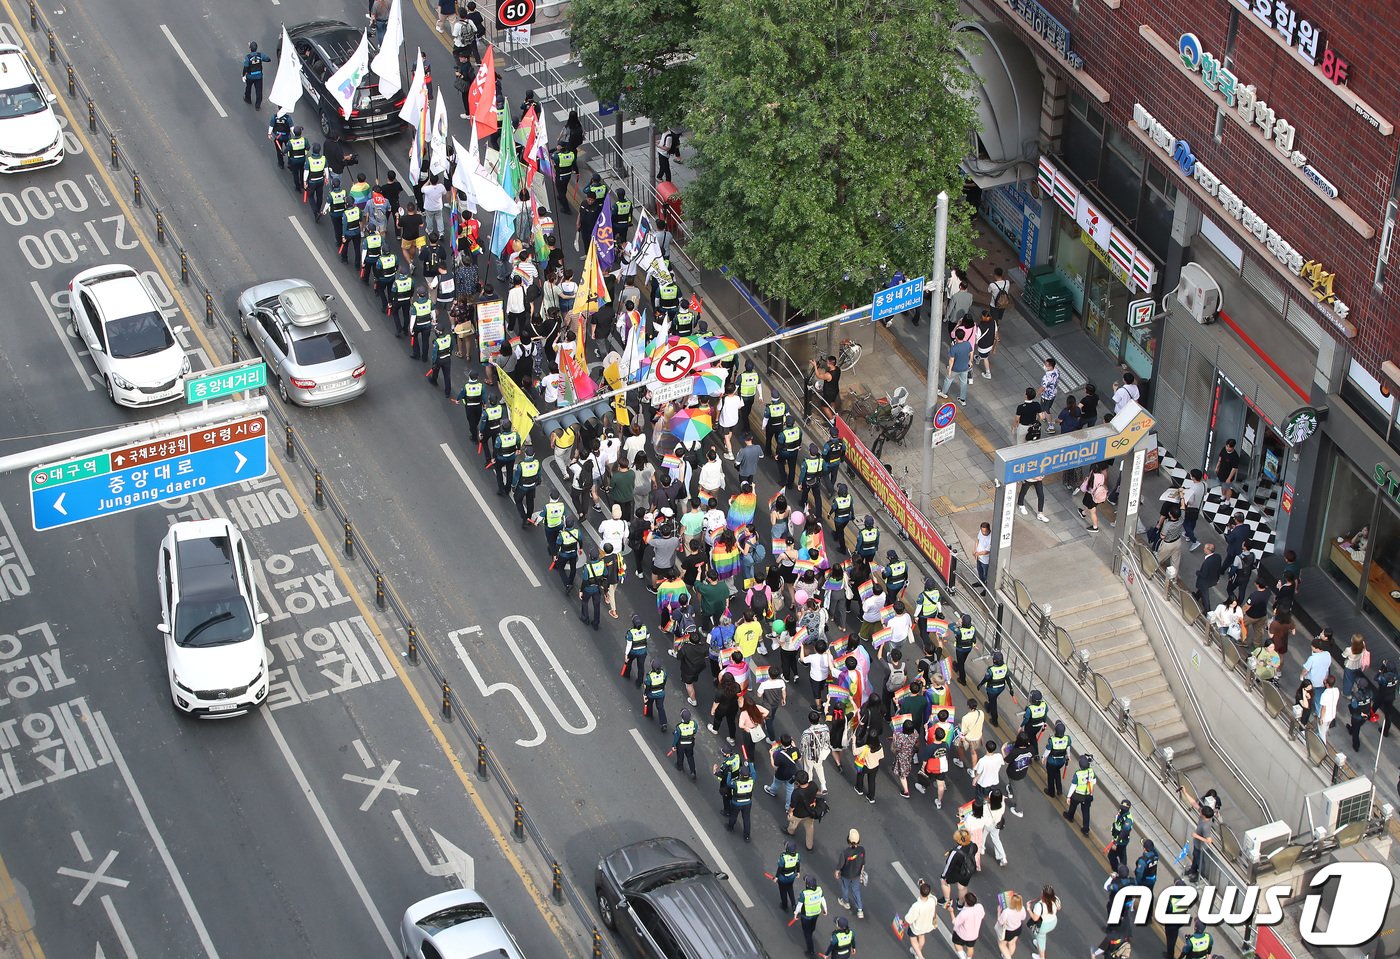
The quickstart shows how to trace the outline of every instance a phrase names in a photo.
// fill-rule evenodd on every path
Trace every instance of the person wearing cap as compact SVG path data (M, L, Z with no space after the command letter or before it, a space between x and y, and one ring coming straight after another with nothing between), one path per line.
M782 428L778 435L778 447L776 457L782 471L784 488L795 488L799 455L801 448L802 433L793 415L789 412L784 419Z
M598 549L592 549L589 561L585 566L579 596L581 602L579 620L590 624L595 631L599 629L601 614L601 593L607 577L607 571ZM590 604L592 608L591 618L589 614Z
M753 793L756 783L753 777L753 764L745 762L741 764L740 768L731 781L729 807L726 829L733 833L737 821L742 817L743 825L743 838L746 843L751 842L751 820Z
M825 473L825 464L820 454L820 449L816 443L808 443L807 454L802 460L799 475L799 509L808 512L809 496L813 504L811 515L819 517L822 513L822 484Z
M1180 959L1211 959L1213 948L1213 937L1207 930L1205 924L1202 920L1198 919L1194 922L1193 932L1186 940L1182 947L1180 954Z
M521 443L520 437L508 419L494 436L491 461L488 465L488 469L494 469L496 473L498 496L504 496L508 494L515 464Z
M409 306L411 344L410 359L421 362L429 362L431 347L430 341L434 323L434 308L426 286L421 284L416 287L413 298Z
M886 552L886 562L881 570L887 596L887 602L892 602L901 598L908 583L908 564L900 558L895 550L891 549Z
M522 456L515 464L513 469L512 486L514 493L514 500L521 519L521 528L528 528L533 522L532 518L535 506L535 498L540 476L540 462L535 457L531 443L526 443L522 450Z
M620 676L625 679L631 679L634 665L636 669L635 687L641 688L644 680L644 670L649 648L649 630L639 615L633 614L630 627L625 637L624 652L624 663Z
M963 613L959 623L955 630L954 643L954 662L959 684L968 685L968 680L966 674L966 662L971 652L977 644L977 635L970 613Z
M1044 758L1047 781L1047 785L1044 791L1047 796L1054 797L1064 794L1063 778L1064 770L1068 763L1068 756L1071 744L1071 738L1068 734L1064 722L1056 720L1052 735L1048 738Z
M572 589L577 567L580 549L580 532L574 524L566 519L554 533L551 550L553 557L551 565L556 566L566 597Z
M842 854L840 867L833 874L839 880L841 892L837 902L844 908L854 909L857 918L864 919L861 877L865 870L866 851L861 844L861 837L858 829L852 828L848 831L847 846Z
M319 223L322 213L324 190L326 180L327 158L323 155L321 143L311 145L309 156L306 159L303 192L303 203L311 205L314 221Z
M1040 690L1031 690L1029 702L1023 714L1021 730L1029 736L1034 746L1038 749L1040 737L1048 725L1048 704L1044 703L1043 695ZM1034 753L1034 757L1038 762L1039 758L1038 753Z
M798 897L793 913L794 917L800 919L804 943L804 956L808 959L816 959L815 945L813 939L819 917L828 914L828 909L821 889L815 877L808 874L804 879L804 889Z
M1151 890L1155 888L1160 858L1151 839L1143 839L1143 851L1138 858L1134 870L1134 881L1136 885L1144 886Z
M762 387L760 376L755 367L754 361L750 358L745 358L744 368L737 377L737 393L743 403L741 421L747 428L753 406L761 399Z
M685 765L689 766L689 777L693 782L696 778L694 751L695 738L699 725L693 718L690 709L684 707L680 713L680 721L676 724L673 734L673 746L669 754L674 754L676 758L676 767L678 771L684 771Z
M835 923L836 927L832 934L826 954L827 959L849 959L854 953L854 933L849 927L849 921L845 916L837 918Z
M871 563L877 555L880 536L879 530L875 526L874 516L866 515L857 536L856 550L857 556L867 563Z
M843 556L850 556L850 550L846 542L845 529L854 520L853 505L853 499L845 483L836 484L831 506L834 537L836 545Z
M304 191L303 177L307 152L309 144L300 125L296 125L291 128L286 150L286 162L292 181L295 194Z
M253 103L256 110L260 110L263 98L263 63L271 62L271 57L259 51L257 41L249 42L249 53L244 56L242 67L242 77L245 86L243 98L245 103ZM255 93L257 102L252 99Z
M1079 758L1079 768L1073 775L1069 788L1069 805L1063 816L1068 821L1073 821L1076 809L1080 811L1082 818L1081 834L1089 835L1090 807L1093 800L1095 777L1092 767L1092 756L1082 754Z
M644 717L656 716L663 733L669 729L665 709L665 702L667 674L661 660L652 657L645 677L642 713Z
M1131 800L1124 799L1120 803L1119 811L1110 828L1111 842L1108 847L1107 856L1110 868L1116 872L1121 865L1125 870L1129 854L1129 848L1134 821L1131 809Z
M976 688L985 688L986 692L988 718L994 726L999 726L999 718L997 700L1000 694L1005 691L1010 680L1009 669L1005 664L1003 654L999 650L993 654L993 660L982 680L978 683Z
M941 593L934 578L930 576L924 579L923 588L914 601L914 608L916 616L916 633L920 644L925 654L936 659L943 659L943 647L941 638L928 632L928 621L942 617Z
M822 456L825 463L824 477L828 491L834 489L839 476L840 467L845 457L847 446L838 429L833 426L829 431L828 437L822 448Z
M732 744L723 744L720 748L718 761L712 766L712 772L716 779L718 784L722 806L721 811L723 815L728 816L731 792L730 783L743 763L742 757Z
M779 856L772 878L773 882L777 885L780 897L780 907L785 913L797 911L797 899L794 887L800 870L801 860L796 843L790 840L785 843L783 851Z
M1111 871L1104 883L1103 887L1107 896L1106 915L1111 916L1113 907L1113 903L1119 891L1134 884L1126 862L1120 862L1110 866Z

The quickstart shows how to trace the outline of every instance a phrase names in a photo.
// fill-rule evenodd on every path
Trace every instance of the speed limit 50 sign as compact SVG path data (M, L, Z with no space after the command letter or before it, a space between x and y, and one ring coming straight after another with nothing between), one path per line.
M520 27L535 22L537 10L535 0L498 0L496 11L496 24L499 29L504 29Z

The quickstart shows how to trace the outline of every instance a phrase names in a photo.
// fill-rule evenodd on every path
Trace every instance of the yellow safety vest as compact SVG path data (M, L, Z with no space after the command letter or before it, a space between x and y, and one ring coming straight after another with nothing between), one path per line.
M539 474L540 464L537 459L532 458L520 462L521 479L533 479Z
M565 516L565 507L561 502L555 501L551 501L545 505L544 514L545 522L547 527L552 528L558 527L563 523Z
M740 374L739 381L739 393L742 398L748 398L756 395L759 383L759 376L757 372L753 371L746 371Z
M1092 769L1082 769L1075 771L1072 782L1072 789L1075 794L1092 796L1095 779Z
M327 160L325 156L319 156L313 155L307 158L306 165L307 174L309 179L313 180L322 178L327 164Z
M801 895L801 903L803 914L809 918L815 918L821 914L824 903L824 898L820 889L804 889Z

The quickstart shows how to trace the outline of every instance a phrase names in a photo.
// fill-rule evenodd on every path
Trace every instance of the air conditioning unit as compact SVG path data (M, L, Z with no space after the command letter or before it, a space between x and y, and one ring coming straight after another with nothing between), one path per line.
M1275 821L1248 830L1244 833L1243 854L1247 861L1256 862L1263 862L1268 860L1279 851L1287 846L1291 840L1291 829L1285 821Z
M1370 814L1371 797L1373 786L1368 778L1362 776L1349 781L1328 787L1322 791L1325 818L1324 823L1330 834L1353 822L1369 820Z
M1221 306L1221 294L1219 285L1208 271L1195 262L1190 262L1183 265L1179 282L1176 292L1177 301L1198 323L1207 324L1213 321Z

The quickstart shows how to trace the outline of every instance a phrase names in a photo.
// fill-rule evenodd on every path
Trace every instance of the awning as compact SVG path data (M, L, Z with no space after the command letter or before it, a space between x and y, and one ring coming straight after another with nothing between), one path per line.
M1037 158L1043 83L1039 67L1030 51L1011 28L1004 24L967 21L955 26L954 30L960 37L959 50L964 60L964 69L972 78L971 97L976 108L981 129L973 135L974 151L963 162L963 171L983 189L1033 177Z

